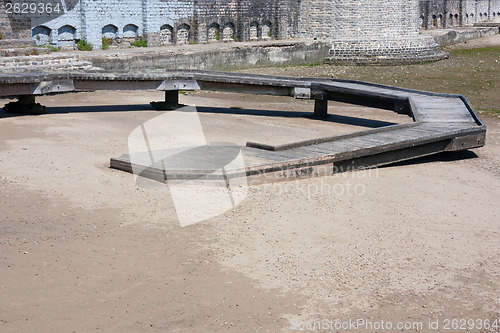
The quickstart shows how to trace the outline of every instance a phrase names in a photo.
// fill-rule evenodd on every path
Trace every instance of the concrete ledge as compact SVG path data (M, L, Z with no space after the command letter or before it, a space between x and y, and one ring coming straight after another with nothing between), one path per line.
M330 57L325 59L325 63L335 65L382 65L386 66L407 65L417 64L421 63L438 61L449 58L449 53L442 51L436 51L435 53L418 57L409 55L405 56L380 56L376 57L364 56L353 57L346 59L338 59Z
M482 22L480 23L476 23L475 22L474 27L496 27L500 29L500 22Z
M33 41L30 37L30 39L0 39L0 49L1 49L22 48L33 47L35 46Z
M3 72L13 72L17 73L46 71L71 70L90 70L92 67L92 63L81 59L78 55L63 53L58 53L54 54L33 55L27 56L27 55L8 57L0 57L0 70ZM45 51L49 49L41 49Z
M439 29L422 31L422 34L434 37L437 43L442 47L454 44L461 43L474 39L485 37L497 34L499 34L499 27L486 26L484 27L468 27L464 28L444 29Z
M180 47L158 47L141 50L133 49L108 52L104 51L89 52L85 54L79 53L81 58L92 62L95 67L103 68L107 71L132 72L136 71L141 72L145 69L160 70L232 70L259 67L304 65L322 63L327 55L330 48L329 43L310 40L283 40L279 41L191 45Z

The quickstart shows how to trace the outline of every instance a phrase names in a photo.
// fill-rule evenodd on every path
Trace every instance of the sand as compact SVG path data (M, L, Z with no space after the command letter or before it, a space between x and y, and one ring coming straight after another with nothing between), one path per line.
M376 323L423 323L420 332L445 332L446 319L475 319L474 329L483 321L497 318L500 310L499 277L500 120L487 116L487 146L473 151L446 154L368 171L349 172L334 176L252 187L247 198L235 209L192 226L180 228L168 186L158 186L148 189L136 186L132 175L109 168L109 158L127 153L127 137L134 128L162 113L147 106L148 101L161 99L161 92L94 92L41 97L39 101L51 108L50 114L39 116L0 116L0 332L159 332L288 332L324 319L347 324L349 320L371 322L372 327L360 326L358 330L334 329L325 331L381 332ZM310 119L304 112L312 111L312 103L284 98L201 92L181 96L181 102L200 106L201 123L210 141L281 143L411 121L408 117L391 112L332 103L333 117L327 122ZM428 328L438 320L438 330ZM265 110L287 111L270 113Z

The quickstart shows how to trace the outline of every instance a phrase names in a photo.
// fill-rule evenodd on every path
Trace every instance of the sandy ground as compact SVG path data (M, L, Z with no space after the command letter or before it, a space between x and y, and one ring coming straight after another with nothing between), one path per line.
M488 126L487 145L478 150L437 156L368 171L349 172L331 177L252 187L247 198L233 210L199 224L180 228L168 186L144 189L136 185L132 175L108 168L110 158L127 152L127 137L134 128L162 113L149 109L148 101L161 99L161 94L150 92L118 93L100 92L41 97L40 101L52 109L44 116L11 116L0 113L0 331L5 332L223 332L287 332L324 319L342 323L366 321L356 329L336 329L334 324L312 331L345 332L383 332L380 322L413 326L405 332L457 332L447 320L474 319L472 332L499 331L478 329L480 324L498 317L500 309L499 276L500 121L494 117L484 117ZM332 103L333 117L327 122L310 119L311 103L282 98L246 96L204 92L181 96L181 102L199 106L201 122L209 141L287 142L410 121L406 116L378 110Z

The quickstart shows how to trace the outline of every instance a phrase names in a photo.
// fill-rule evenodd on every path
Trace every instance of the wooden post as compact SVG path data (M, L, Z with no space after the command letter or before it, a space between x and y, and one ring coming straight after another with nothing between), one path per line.
M165 103L167 104L174 105L178 105L179 103L179 91L177 90L166 90L165 93Z
M35 104L35 95L22 95L18 97L18 103L21 105L28 105Z
M155 109L160 110L175 110L184 106L186 105L179 104L179 91L177 90L165 90L165 101L157 102L150 102L150 103Z
M319 119L326 119L328 116L328 100L315 100L314 113L314 118Z

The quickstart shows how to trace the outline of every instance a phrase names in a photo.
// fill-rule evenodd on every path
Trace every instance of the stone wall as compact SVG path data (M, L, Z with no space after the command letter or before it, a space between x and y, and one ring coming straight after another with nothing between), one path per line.
M445 28L463 26L471 26L477 23L488 21L500 21L500 0L435 0L431 1L427 0L420 0L420 19L419 24L421 29L426 29Z
M287 39L297 37L310 38L331 42L333 46L330 55L333 60L360 60L375 57L433 57L439 53L438 46L431 38L418 38L420 27L427 28L469 25L487 20L497 20L500 15L500 0L126 0L65 0L67 8L63 14L47 17L39 14L32 17L10 16L5 13L5 2L25 0L0 0L0 32L3 38L15 38L30 37L39 45L64 46L72 47L77 39L86 39L96 50L102 47L103 38L112 43L126 46L140 37L147 39L149 46L159 46L172 44L205 43L275 39ZM60 1L54 0L42 0L46 3Z
M418 21L419 13L418 1L414 0L344 0L335 2L328 0L306 0L302 3L301 14L300 33L302 37L313 38L331 41L332 47L328 60L332 63L342 62L357 63L381 63L385 61L404 60L408 59L412 62L441 59L446 55L440 51L439 46L431 37L419 37Z
M298 16L298 0L248 0L242 1L226 0L130 0L125 2L120 0L80 0L68 13L48 21L32 20L32 35L36 43L64 46L71 46L71 39L84 38L96 48L101 48L102 38L115 39L132 39L141 36L147 39L150 46L157 46L173 44L243 41L265 39L285 39L297 36Z
M93 68L92 63L89 61L80 59L77 55L51 54L49 55L36 55L12 57L0 58L0 72L33 72L47 70L88 70Z
M366 39L397 38L403 36L411 37L418 35L417 23L418 13L418 7L416 1L406 0L345 0L341 1L319 0L304 0L301 6L301 26L300 33L301 37L324 39Z
M0 39L21 39L30 38L31 30L31 22L29 18L25 17L17 17L11 14L7 14L6 11L5 4L6 0L0 0Z
M197 45L193 47L180 47L173 50L169 48L157 49L153 52L112 54L90 52L81 54L80 59L92 62L94 66L108 71L127 72L139 72L145 69L170 70L181 69L204 70L236 70L248 68L274 66L292 66L322 63L328 52L331 44L318 41L290 40L292 41L276 41L268 43L241 44L236 47L232 45L223 45L218 48L212 48L207 45Z

